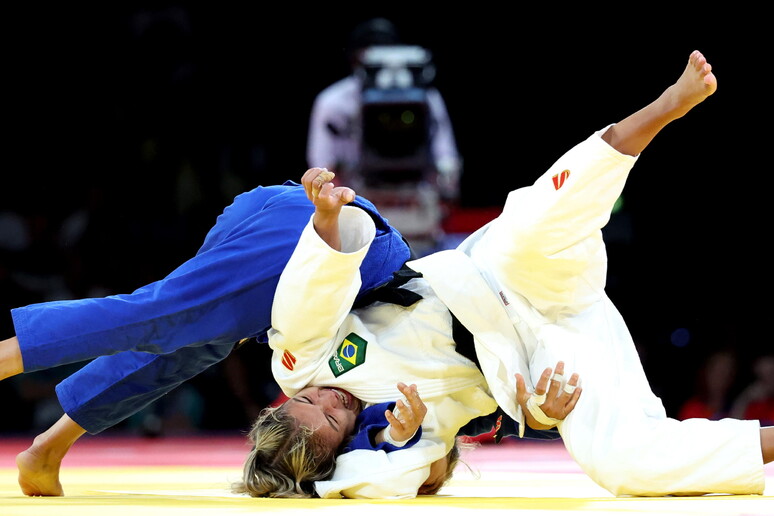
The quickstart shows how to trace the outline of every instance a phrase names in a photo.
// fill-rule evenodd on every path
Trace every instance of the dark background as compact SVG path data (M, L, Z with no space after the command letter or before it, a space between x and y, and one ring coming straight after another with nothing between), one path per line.
M571 145L650 102L681 73L692 49L701 49L713 65L720 83L718 93L684 119L669 126L641 156L624 193L622 210L614 215L608 230L610 265L609 293L628 321L655 389L672 415L692 390L696 370L711 350L731 347L742 360L737 388L745 384L746 365L771 345L768 335L771 285L769 256L770 166L770 43L764 15L751 11L713 13L560 11L558 5L513 13L472 7L417 11L415 3L387 8L321 9L169 3L150 6L129 2L120 7L6 10L3 61L4 163L0 193L0 213L21 220L31 236L24 249L0 250L0 309L51 299L126 292L159 278L195 252L215 218L237 193L255 186L299 178L304 170L308 116L316 93L348 73L343 51L350 29L371 16L386 16L396 23L405 42L430 48L437 70L435 85L444 95L464 162L460 205L470 208L500 206L509 190L530 183ZM178 428L213 430L243 428L249 418L227 378L236 378L225 365L200 376L174 402L192 414ZM6 415L0 431L23 432L39 427L57 413L51 398L53 385L75 365L16 378L0 385ZM264 381L266 353L246 350L252 401L259 407L276 394ZM1 338L13 335L9 317L4 318ZM156 408L162 416L178 410Z

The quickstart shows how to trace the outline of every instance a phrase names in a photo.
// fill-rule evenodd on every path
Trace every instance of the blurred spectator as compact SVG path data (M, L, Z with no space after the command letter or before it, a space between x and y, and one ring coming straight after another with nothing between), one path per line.
M774 354L767 354L757 358L752 364L753 380L735 399L731 410L731 417L743 419L758 419L762 425L774 425Z
M441 224L447 204L456 202L459 196L459 178L462 166L446 105L440 93L431 83L435 73L428 50L418 46L403 44L393 23L383 18L375 18L359 24L351 33L346 51L352 73L324 89L315 99L311 112L307 145L307 161L309 166L327 167L338 175L337 184L346 184L375 203L392 224L400 230L420 255L429 252L442 236Z
M0 212L0 307L4 312L0 326L0 335L10 335L14 333L10 312L11 308L18 305L60 299L69 295L64 278L61 256L56 240L56 227L52 215L42 210L30 208L20 212ZM32 429L40 431L48 427L61 416L62 411L53 395L55 385L67 374L68 366L13 377L0 388L0 396L4 401L4 408L15 417L0 420L0 432L16 433Z
M737 368L737 356L732 350L720 350L712 353L705 361L697 372L695 390L693 396L686 400L680 408L677 419L683 420L692 418L721 419L728 416L733 396L732 389L736 378Z

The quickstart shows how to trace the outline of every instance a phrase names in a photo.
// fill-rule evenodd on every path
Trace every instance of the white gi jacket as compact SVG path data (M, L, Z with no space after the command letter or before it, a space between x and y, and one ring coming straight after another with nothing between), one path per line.
M654 495L716 493L761 494L765 486L758 421L696 419L683 421L667 418L662 402L651 390L625 322L604 291L607 259L601 231L636 159L616 152L600 138L604 128L566 153L532 185L510 192L502 214L463 242L456 250L442 251L407 264L424 275L422 280L413 280L427 299L412 307L420 316L413 328L416 334L392 325L390 309L400 324L411 313L399 307L368 308L332 319L327 333L310 324L343 298L319 294L346 287L352 300L358 288L356 263L342 267L342 281L348 273L353 282L336 286L307 283L305 295L319 304L316 312L305 317L305 309L298 309L296 324L307 322L307 333L298 327L302 337L326 350L313 368L289 386L285 376L277 376L281 386L297 390L309 384L328 385L320 380L331 351L349 331L362 329L354 321L374 321L411 339L410 349L431 348L441 334L450 333L439 326L445 306L473 333L477 354L488 385L477 384L479 399L489 401L488 394L523 428L525 418L516 402L514 373L523 374L531 391L543 370L565 360L565 376L579 372L584 390L574 411L557 426L570 453L592 479L615 495ZM375 488L358 482L376 462L345 456L340 457L332 482L322 484L321 496L389 497L391 477ZM423 368L389 371L393 364L405 361L397 349L377 368L386 390L398 381L416 382L404 373L422 371L440 375L434 355L423 355ZM429 439L443 435L440 441L450 445L449 429L437 434L436 428L465 422L461 398L448 418L443 404L428 405ZM281 339L282 330L272 335L277 375L282 351L298 339ZM462 370L451 368L441 377L457 384ZM316 261L301 243L294 259ZM294 305L275 303L278 318ZM421 396L440 394L418 382ZM358 387L334 382L359 396ZM450 365L465 361L441 354ZM359 264L357 253L343 256ZM294 266L288 274L301 283ZM287 294L281 278L278 294ZM364 243L349 241L350 250ZM472 416L477 405L464 407ZM333 342L329 340L337 327L341 328ZM480 414L492 412L490 403ZM367 478L379 481L378 472Z
M380 302L349 312L360 285L359 266L375 233L373 222L363 210L345 206L340 216L342 235L342 252L333 251L316 233L310 221L280 279L274 301L269 343L273 350L272 369L275 378L285 394L291 396L308 385L342 387L366 403L393 401L402 397L397 388L397 382L415 383L428 411L423 423L421 440L411 448L391 452L360 450L342 455L337 466L339 473L329 482L318 482L315 488L321 497L348 497L381 498L413 497L428 475L430 464L448 453L460 428L473 418L493 412L498 407L489 392L483 376L474 363L455 351L450 313L421 278L411 280L404 286L422 295L423 299L408 308Z

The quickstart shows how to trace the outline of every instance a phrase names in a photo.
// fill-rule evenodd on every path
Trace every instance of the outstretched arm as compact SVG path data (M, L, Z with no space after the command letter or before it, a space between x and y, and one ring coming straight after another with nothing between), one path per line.
M307 171L302 178L302 184L307 197L315 207L315 211L302 232L295 248L280 276L272 302L271 319L272 328L268 331L269 345L275 352L272 369L276 381L288 392L303 388L308 381L307 367L313 368L322 358L320 346L332 346L332 340L349 312L362 284L360 268L376 235L375 223L366 211L352 206L345 206L349 200L354 199L354 193L350 188L334 187L330 180L334 177L324 169L314 168ZM285 368L280 360L285 352L291 353L298 361L294 368Z

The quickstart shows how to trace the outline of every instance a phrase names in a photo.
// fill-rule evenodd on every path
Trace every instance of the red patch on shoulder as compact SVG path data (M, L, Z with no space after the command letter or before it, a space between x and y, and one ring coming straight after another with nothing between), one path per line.
M563 185L570 174L569 170L565 169L560 173L552 176L552 180L554 185L555 190L559 190Z
M296 358L289 351L285 350L282 359L282 363L288 370L293 371L296 362Z

